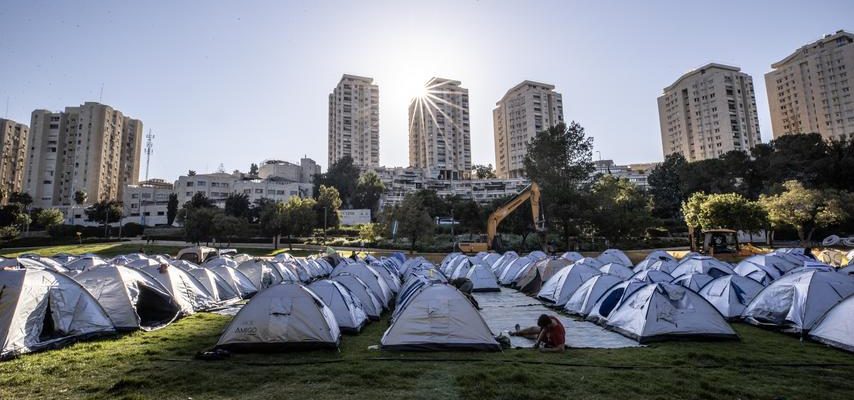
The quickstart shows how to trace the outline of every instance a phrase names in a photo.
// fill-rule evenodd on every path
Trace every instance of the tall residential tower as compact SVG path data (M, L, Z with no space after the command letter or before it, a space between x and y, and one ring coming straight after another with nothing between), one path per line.
M328 135L328 167L345 156L350 156L356 166L363 168L379 166L379 90L371 78L345 74L329 96Z
M5 119L0 119L0 185L4 195L0 199L0 204L6 204L11 193L16 192L21 192L23 188L25 165L27 157L29 129L26 125L20 124L14 121Z
M711 63L683 75L672 84L664 89L664 93L658 98L658 104L663 152L665 157L674 153L680 153L690 162L718 157L732 150L747 151L760 142L760 134L753 83L750 75L740 72L740 68L721 64Z
M826 139L854 138L854 99L852 95L854 87L854 73L854 34L840 30L817 41L804 46L779 62L772 64L773 70L765 75L766 88L769 102L773 134L775 138L786 134L809 133L819 133Z
M527 151L527 146L531 139L539 132L563 122L563 107L561 94L554 91L553 85L526 80L512 88L496 104L493 115L495 155L497 176L504 179L524 176L524 161Z
M425 170L430 177L441 179L469 179L471 174L471 154L469 100L468 89L461 87L461 82L448 79L434 77L425 84L425 94L412 100L409 107L409 157L411 166Z
M74 192L81 191L86 192L89 203L105 200L121 200L125 185L138 184L141 143L143 129L142 122L126 116L109 106L93 102L87 102L79 107L66 107L64 112L53 112L45 110L35 110L32 114L25 189L34 198L34 206L42 207L74 205Z

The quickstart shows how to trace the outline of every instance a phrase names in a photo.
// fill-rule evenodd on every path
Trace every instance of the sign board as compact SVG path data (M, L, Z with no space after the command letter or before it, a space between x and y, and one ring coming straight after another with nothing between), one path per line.
M371 222L371 209L350 209L348 210L338 210L340 224L346 226L350 226L368 224Z

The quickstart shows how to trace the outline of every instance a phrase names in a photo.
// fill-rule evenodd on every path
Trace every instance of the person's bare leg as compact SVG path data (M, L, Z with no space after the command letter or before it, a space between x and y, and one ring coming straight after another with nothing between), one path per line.
M530 339L535 340L539 337L541 329L538 327L529 327L527 328L521 329L515 332L511 332L511 335L524 337Z

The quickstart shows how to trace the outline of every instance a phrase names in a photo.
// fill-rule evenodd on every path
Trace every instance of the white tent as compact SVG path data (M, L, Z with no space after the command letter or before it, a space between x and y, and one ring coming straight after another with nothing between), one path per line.
M86 289L72 279L60 273L47 270L27 269L0 270L0 360L21 354L60 346L69 342L95 335L111 333L115 331L112 322L104 310Z
M498 277L500 285L510 285L520 272L527 266L535 262L535 259L527 256L517 258L510 262L508 265Z
M748 258L738 263L734 269L735 274L749 278L765 286L782 276L781 271L772 266L755 263Z
M583 263L583 259L560 270L544 283L537 295L538 298L544 301L549 305L556 307L563 307L575 291L586 281L592 277L601 274L599 269Z
M854 352L854 316L854 296L850 296L831 308L809 333L810 337L813 339L831 346Z
M577 252L572 251L568 251L568 252L563 253L560 257L568 260L573 263L580 260L584 258L584 256Z
M426 285L413 296L383 335L381 342L383 349L402 350L475 350L498 351L500 347L482 317L465 296L454 287L443 284Z
M491 268L491 266L502 256L496 253L489 253L482 258L482 264L486 265L486 266Z
M681 286L665 283L651 283L634 292L613 311L607 321L606 328L616 331L641 343L657 340L682 337L738 339L737 335L716 309L698 294Z
M669 274L659 270L649 269L637 273L633 275L630 279L640 281L647 283L669 282L673 280L674 277Z
M504 253L501 258L494 263L491 267L496 276L496 277L500 277L506 268L515 260L519 258L518 254L509 250L508 252Z
M73 278L85 287L105 310L117 330L151 330L163 327L175 320L180 315L180 308L168 290L158 281L148 274L138 270L123 266L113 265L107 265L81 273Z
M259 259L253 259L244 262L238 265L237 269L246 275L259 290L262 290L274 285L281 283L284 279L278 269L269 262Z
M387 308L394 297L393 293L386 282L376 270L362 262L336 267L331 276L337 276L344 272L347 272L357 276L366 284L382 303L383 308Z
M680 262L670 259L660 258L658 259L648 259L643 261L636 266L633 270L635 272L642 272L646 270L654 270L664 272L669 274L673 272L678 266Z
M727 319L739 319L744 309L756 295L764 289L764 286L754 280L738 275L726 275L715 279L708 283L700 289L698 293L708 301Z
M156 279L167 289L181 309L182 314L187 315L193 314L194 312L207 310L217 306L217 302L198 279L177 267L167 265L158 267L153 266L145 267L139 270L147 273Z
M777 327L789 332L802 333L809 331L815 324L828 310L848 296L854 293L854 280L842 274L835 272L826 272L815 270L811 270L784 276L764 288L748 305L743 312L743 316L747 322L757 325Z
M472 292L482 292L499 291L500 289L497 283L497 279L490 268L484 264L477 264L469 269L466 276L472 283L473 287Z
M673 270L671 274L673 277L677 277L688 274L697 273L707 274L715 278L725 275L734 274L732 267L728 264L712 257L704 256L696 256L681 263Z
M617 276L623 279L628 279L635 274L634 273L631 268L618 263L608 263L603 265L598 268L600 272Z
M535 260L540 260L544 259L548 257L548 255L542 251L536 250L538 251L533 251L531 252L527 255Z
M393 294L397 294L399 292L401 283L396 271L391 267L385 266L382 262L377 262L369 266L383 278Z
M460 261L455 263L453 268L446 274L449 280L453 280L458 278L465 277L474 264L472 260L468 259L463 259Z
M317 348L337 348L340 341L340 331L333 313L327 305L309 289L298 283L287 283L271 287L252 298L235 316L231 322L225 329L216 346L234 351L260 351Z
M359 300L367 316L372 320L379 320L383 310L383 306L381 300L373 292L364 281L357 276L348 272L343 272L330 278L330 279L339 283L349 289L353 296Z
M49 270L67 274L71 271L60 265L57 269L53 264L49 265L39 260L27 257L19 256L21 257L9 258L4 258L0 257L0 269L9 269L26 268L40 270Z
M53 259L49 257L45 257L37 254L23 254L18 258L22 260L31 260L36 262L45 269L48 269L56 272L60 272L65 273L69 270L62 266L62 263Z
M627 255L623 251L616 249L607 249L595 258L604 264L607 263L618 263L627 266L631 266L633 265L631 261Z
M101 265L105 265L107 263L102 258L95 256L83 256L72 260L62 266L70 271L74 271L79 272L86 271Z
M328 306L334 315L339 328L344 332L353 333L358 333L368 321L368 317L363 308L360 300L356 297L342 284L333 280L326 279L313 282L307 287L313 292Z
M600 274L589 279L582 284L572 295L566 303L564 310L570 314L585 317L589 314L598 299L613 286L624 281L615 275L605 274Z
M682 286L695 292L697 292L703 287L714 279L716 279L711 276L706 274L698 273L693 273L689 274L682 275L673 279L670 283Z
M159 261L152 258L143 257L133 260L129 261L124 265L131 268L140 269L147 267L158 267L163 264Z
M241 298L246 299L250 298L258 292L258 288L254 284L246 275L236 268L223 265L208 267L208 269L212 271L224 279L225 281Z
M211 270L206 268L195 268L197 269L184 270L200 281L211 295L214 301L222 305L233 303L241 300L240 294L222 277L215 273Z
M606 290L607 291L598 298L589 310L586 320L596 323L600 325L606 323L609 317L618 306L630 295L649 283L632 279L615 284Z
M282 282L286 282L297 283L301 282L300 278L299 271L304 270L295 262L285 262L273 260L265 261L269 266L277 271L279 276L282 278Z
M228 256L221 255L212 258L204 262L202 266L208 268L220 266L227 266L235 268L240 264Z

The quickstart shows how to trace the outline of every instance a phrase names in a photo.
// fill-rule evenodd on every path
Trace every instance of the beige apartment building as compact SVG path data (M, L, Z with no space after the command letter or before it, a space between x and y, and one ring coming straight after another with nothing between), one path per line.
M563 107L561 94L554 91L553 85L526 80L512 88L496 103L496 107L493 111L494 144L497 176L503 179L524 177L524 160L527 153L527 146L531 139L535 137L537 133L563 122Z
M773 134L775 138L788 134L809 133L819 133L826 139L854 138L854 99L852 95L854 87L854 76L847 75L854 72L854 34L840 30L833 34L826 35L821 39L800 48L784 59L771 65L773 70L765 75L766 88L769 102Z
M747 152L761 141L753 82L750 75L740 72L740 68L716 63L711 63L684 74L671 85L665 88L658 100L662 146L665 157L671 154L680 153L689 161L696 161L715 158L734 150Z
M125 186L138 184L141 143L143 129L142 122L126 116L109 106L93 102L87 102L79 107L68 107L62 112L53 112L46 110L35 110L32 114L25 187L27 192L33 197L35 206L42 207L74 205L74 192L83 191L88 195L88 204L103 200L120 200Z
M330 166L343 157L350 156L356 166L364 168L369 167L377 167L379 163L379 90L371 78L345 74L329 96L328 129L328 161Z
M434 77L425 84L427 94L412 99L409 108L409 157L411 166L426 171L428 177L436 179L469 179L471 175L471 153L470 130L469 99L468 89L461 87L460 81Z
M0 119L0 182L2 194L2 198L0 198L0 204L7 204L9 195L14 192L21 192L23 189L24 173L28 147L27 148L29 129L27 126L8 119Z

